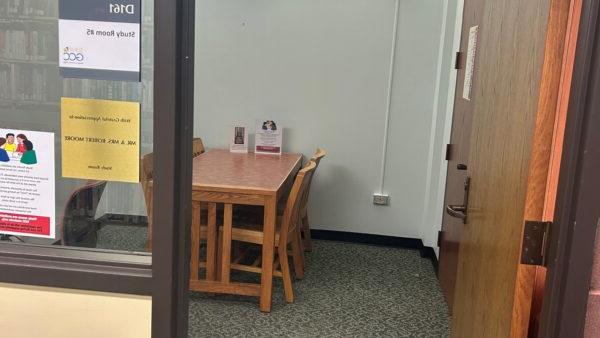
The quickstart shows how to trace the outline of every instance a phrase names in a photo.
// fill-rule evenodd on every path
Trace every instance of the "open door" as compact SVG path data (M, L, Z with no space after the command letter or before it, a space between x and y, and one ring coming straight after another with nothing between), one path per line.
M523 229L526 221L542 221L549 193L549 181L555 136L557 112L564 64L565 37L572 8L570 0L496 0L492 1L472 1L481 6L481 22L477 30L477 56L471 93L462 97L469 97L473 109L467 169L466 174L469 178L468 203L463 210L454 210L454 216L465 216L466 220L460 240L453 308L453 337L526 337L530 332L536 278L541 276L537 268L520 264ZM448 205L449 209L455 209L456 205ZM445 261L442 250L441 265Z
M463 98L463 90L467 68L467 57L469 50L469 35L472 27L477 27L481 24L484 2L466 0L464 4L463 19L461 34L460 53L457 61L457 84L450 143L447 148L446 158L448 162L445 197L444 205L462 205L467 197L467 172L469 164L469 148L474 104L474 100L467 100ZM440 238L440 254L438 275L441 287L450 311L452 311L460 242L465 224L465 220L445 212L442 219L442 232ZM472 56L474 64L477 64L477 53ZM476 77L476 73L471 73L472 80ZM476 41L471 40L471 48Z

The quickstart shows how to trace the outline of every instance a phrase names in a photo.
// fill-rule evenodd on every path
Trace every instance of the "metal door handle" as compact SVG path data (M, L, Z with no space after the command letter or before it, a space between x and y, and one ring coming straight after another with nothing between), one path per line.
M446 211L449 215L453 217L462 219L463 221L466 220L467 216L466 214L467 208L465 205L447 205L446 207Z
M451 216L457 218L462 219L463 224L467 224L467 220L468 208L469 199L470 185L471 181L470 177L466 177L464 184L464 188L465 192L464 194L463 205L446 205L446 212Z

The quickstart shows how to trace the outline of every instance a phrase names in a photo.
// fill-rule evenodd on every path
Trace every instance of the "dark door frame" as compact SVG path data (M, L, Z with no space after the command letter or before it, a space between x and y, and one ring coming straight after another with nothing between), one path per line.
M577 45L561 166L554 222L550 236L549 261L539 337L582 337L584 331L597 230L600 219L600 174L600 134L597 129L600 124L600 28L600 0L584 0Z
M154 145L155 159L153 256L146 253L131 253L53 246L43 246L0 243L0 282L74 289L152 296L152 337L187 337L188 319L188 296L191 209L192 149L193 127L194 35L194 0L155 0L154 65Z
M192 158L194 91L194 58L195 0L155 0L155 66L154 91L157 95L154 105L154 132L160 135L161 139L154 138L155 161L155 179L154 196L160 197L154 199L154 212L153 264L152 337L187 337L188 327L188 302L190 249ZM160 212L163 207L170 212ZM159 140L170 140L165 143Z

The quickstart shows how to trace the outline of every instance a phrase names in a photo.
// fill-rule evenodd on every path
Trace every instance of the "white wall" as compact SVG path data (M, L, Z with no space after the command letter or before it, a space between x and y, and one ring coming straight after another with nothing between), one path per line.
M396 62L393 83L388 149L384 191L391 195L391 206L384 207L372 205L372 194L379 189L390 61L394 21L394 0L201 0L196 2L197 16L195 135L202 137L208 147L227 148L229 128L234 121L242 121L253 127L255 118L272 117L285 127L284 150L312 154L318 145L330 152L323 162L313 184L310 213L312 228L421 238L432 229L424 230L425 202L431 192L427 184L434 172L431 151L444 146L431 133L434 120L436 84L444 4L443 0L400 0ZM439 143L431 147L431 139Z

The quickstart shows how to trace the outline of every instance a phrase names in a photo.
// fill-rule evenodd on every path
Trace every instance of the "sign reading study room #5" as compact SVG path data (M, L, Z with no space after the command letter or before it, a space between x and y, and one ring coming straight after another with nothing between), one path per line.
M141 0L59 0L59 63L61 76L65 78L77 78L136 82L140 80L140 44Z

